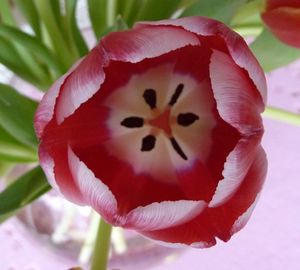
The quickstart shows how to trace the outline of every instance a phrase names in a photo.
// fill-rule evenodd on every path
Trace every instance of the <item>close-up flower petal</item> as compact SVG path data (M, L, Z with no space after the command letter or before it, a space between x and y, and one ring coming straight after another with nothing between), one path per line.
M199 45L199 41L195 35L186 31L173 27L168 27L164 26L156 27L146 26L148 27L143 27L126 31L112 33L101 40L101 43L108 55L109 59L118 61L122 61L135 63L147 58L153 58L188 45Z

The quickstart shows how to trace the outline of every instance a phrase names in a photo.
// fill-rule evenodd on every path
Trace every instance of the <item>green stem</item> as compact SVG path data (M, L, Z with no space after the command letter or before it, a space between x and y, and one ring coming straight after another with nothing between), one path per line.
M110 247L110 243L112 227L111 225L107 223L101 218L96 239L93 258L91 266L91 270L107 270L107 264Z
M297 126L300 126L300 114L293 113L285 110L272 107L270 107L268 106L263 114L264 117L276 120L290 124Z
M95 211L91 209L90 220L89 227L85 236L84 237L85 239L79 254L78 261L82 264L86 264L90 261L96 241L95 236L97 233L99 225L100 218L99 214Z

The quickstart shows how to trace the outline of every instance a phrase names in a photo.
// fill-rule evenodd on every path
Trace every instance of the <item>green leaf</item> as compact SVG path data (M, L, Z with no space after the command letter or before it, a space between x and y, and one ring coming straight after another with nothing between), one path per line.
M294 61L300 57L300 50L288 46L283 43L276 38L269 30L265 29L261 34L250 46L251 49L262 66L265 72L268 72L272 70L288 64Z
M8 218L14 214L19 210L50 190L51 188L47 181L43 172L40 167L36 167L19 178L11 184L3 191L0 194L0 223L4 221Z
M40 21L38 13L35 5L33 1L34 0L14 0L14 1L16 5L22 13L34 31L37 37L41 40L41 32Z
M10 5L9 0L0 0L0 22L10 25L15 26L16 24L16 22L14 17L12 13L12 9Z
M180 0L166 0L162 1L152 0L144 0L143 4L140 9L135 19L136 21L147 20L157 20L169 18L177 9L182 1Z
M124 13L125 8L126 4L127 1L121 0L117 0L117 10L116 14L119 15L123 15Z
M109 26L108 23L108 11L107 13L108 7L108 1L106 0L88 0L88 9L91 22L96 38L99 39L100 36L103 31Z
M219 20L227 24L229 24L231 20L234 16L237 10L248 1L244 0L198 0L193 4L186 9L182 14L181 17L190 16L204 16Z
M77 0L66 0L65 2L66 8L68 31L70 35L70 38L71 42L75 44L77 48L78 52L81 57L87 54L89 50L83 37L82 36L77 24L76 15Z
M0 121L1 125L8 133L19 141L27 145L32 147L36 147L38 143L35 134L33 127L33 123L34 113L37 107L37 103L25 97L20 94L14 89L8 85L0 84Z
M33 0L36 6L40 17L46 29L54 49L57 55L62 61L67 69L74 63L77 58L73 53L73 51L68 46L66 38L62 30L61 21L59 1L55 0Z
M38 160L36 151L32 148L25 145L24 145L18 141L12 136L0 125L0 159L1 161L12 162L35 162Z
M127 0L124 7L123 14L122 14L124 19L126 22L130 27L135 23L135 19L145 0Z
M1 37L1 30L0 31L0 63L1 63L20 77L30 82L35 85L39 83L38 79L32 73L26 66L26 65L22 59L22 57L19 53L15 46L13 45L11 41L5 38ZM0 29L3 26L1 25L0 25Z
M10 170L14 165L14 163L0 161L0 179L1 181L1 177L5 176Z
M44 3L46 6L51 8L50 12L53 13L54 17L55 20L58 26L61 26L61 7L60 0L42 0L45 2L47 1L48 3ZM49 3L49 5L47 4Z
M52 68L55 73L57 77L64 73L67 69L63 63L37 38L12 27L4 25L0 25L0 37L2 37L9 40L13 40L29 52L33 53L39 61L43 63ZM0 52L3 51L3 48Z

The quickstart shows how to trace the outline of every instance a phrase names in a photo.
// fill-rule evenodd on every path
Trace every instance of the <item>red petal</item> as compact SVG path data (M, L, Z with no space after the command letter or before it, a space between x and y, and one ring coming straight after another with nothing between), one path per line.
M246 74L244 74L242 69L237 66L229 56L222 52L214 50L211 57L210 69L210 73L212 88L217 105L218 111L222 119L237 129L240 133L248 136L254 133L262 132L263 128L262 122L260 114L263 110L263 103L262 105L256 91L252 86Z
M266 0L266 10L270 10L275 9L281 7L300 7L300 1L298 0Z
M282 7L268 11L262 14L262 18L265 23L278 39L287 44L295 47L300 48L300 39L299 35L300 27L300 3L297 8L289 7Z
M85 200L86 204L90 205L95 209L107 220L118 226L121 226L133 229L144 230L162 229L166 227L171 227L185 222L193 218L203 211L206 203L202 201L189 201L185 200L168 202L154 203L143 207L141 206L133 210L126 215L122 215L118 214L117 206L117 202L114 196L107 186L99 179L97 179L92 171L75 155L73 151L69 147L69 166L74 179Z
M257 136L253 136L248 138L241 138L233 150L228 156L224 165L224 169L222 173L223 179L219 182L214 195L209 205L211 207L216 207L223 204L233 196L235 192L243 182L247 173L253 162L256 157L257 149L259 146L261 138L261 135Z
M243 183L233 197L229 201L217 208L208 208L193 220L179 226L161 230L141 232L143 235L159 241L159 243L169 245L169 243L179 243L179 245L184 244L200 248L212 246L216 243L214 236L216 236L225 241L229 240L232 234L244 226L252 211L265 179L267 167L267 163L265 154L262 148L258 148L254 161L247 174Z
M236 233L242 229L244 227L245 227L251 216L257 203L260 196L260 193L258 193L255 200L244 213L237 218L232 227L230 234L232 235Z
M244 226L251 213L253 207L257 199L257 197L263 185L265 179L267 168L267 162L265 152L260 146L257 151L255 156L254 161L247 174L241 186L230 200L216 208L208 208L209 214L210 212L211 221L214 225L216 229L216 236L225 241L228 241L232 234L236 232Z
M56 118L58 123L60 124L69 116L83 103L90 99L99 89L105 78L103 67L106 61L105 55L102 48L98 45L88 54L76 68L66 79L64 83L61 88L61 91L58 98L56 110Z
M61 87L65 80L74 69L79 65L81 61L77 61L68 72L56 81L55 82L43 97L41 101L35 114L34 122L36 134L40 139L46 126L50 121L52 118L54 113L54 109L56 102L56 98L57 98Z
M154 179L149 175L144 173L136 174L131 165L113 156L109 155L108 150L102 145L94 145L89 148L75 149L74 150L77 155L95 175L97 178L102 180L104 184L106 184L115 196L118 202L119 212L123 215L140 206L144 206L156 202L166 201L168 200L173 201L185 199L185 197L180 189L177 185L165 183Z
M39 150L39 156L41 165L44 170L48 180L54 189L61 193L69 200L77 204L82 205L84 204L84 200L81 193L76 186L73 179L68 166L66 166L67 162L68 162L67 157L67 152L65 147L61 147L53 151L49 145L45 145L44 142L41 142Z
M184 31L184 30L172 27L155 27L147 26L129 30L130 31L116 32L112 33L102 39L101 42L107 53L109 58L113 60L136 63L146 58L153 58L188 45L199 45L199 41L195 35L189 32Z
M97 211L106 219L112 222L117 213L117 202L114 196L107 186L99 179L96 178L94 174L74 153L69 146L68 153L68 158L70 170L77 186L83 196L86 204L91 206Z
M241 67L247 70L251 79L252 79L258 90L265 104L266 101L267 93L266 79L264 73L256 59L251 52L248 47L244 40L237 34L223 24L215 20L203 17L187 17L174 20L165 20L154 22L146 22L138 23L137 26L152 25L172 25L182 27L187 30L202 36L210 36L214 35L223 38L227 45L230 53L235 62Z
M177 173L179 183L183 191L187 198L195 200L203 200L207 202L211 200L215 190L216 186L215 182L209 172L207 168L202 162L197 160L193 165L192 169L186 170L179 170L175 173Z
M87 106L89 102L84 103L78 111L67 119L61 125L57 125L55 120L50 121L45 130L41 140L40 149L40 159L43 167L49 167L48 161L53 160L55 165L54 169L55 175L55 182L60 191L69 199L74 202L78 202L80 205L84 203L81 193L77 187L69 169L68 165L68 144L79 146L83 148L88 148L98 144L108 137L106 130L103 126L107 115L107 110L101 106L98 106L95 112L95 106ZM51 177L48 177L49 182L51 183Z
M216 244L212 229L212 224L210 224L209 216L207 214L207 210L206 210L191 221L185 223L174 227L160 230L152 231L139 231L145 236L155 240L158 240L160 244L170 246L177 246L188 245L197 248L204 248L212 246Z

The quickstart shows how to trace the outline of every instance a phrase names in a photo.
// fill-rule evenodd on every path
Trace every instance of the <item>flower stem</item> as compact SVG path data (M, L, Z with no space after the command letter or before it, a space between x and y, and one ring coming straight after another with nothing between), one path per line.
M297 126L300 126L300 114L293 113L282 109L271 107L268 106L263 114L264 117L276 120L290 124Z
M110 247L110 242L112 227L111 225L107 223L101 218L100 223L98 229L95 245L94 249L94 253L91 266L91 270L105 270L107 269L107 265Z

